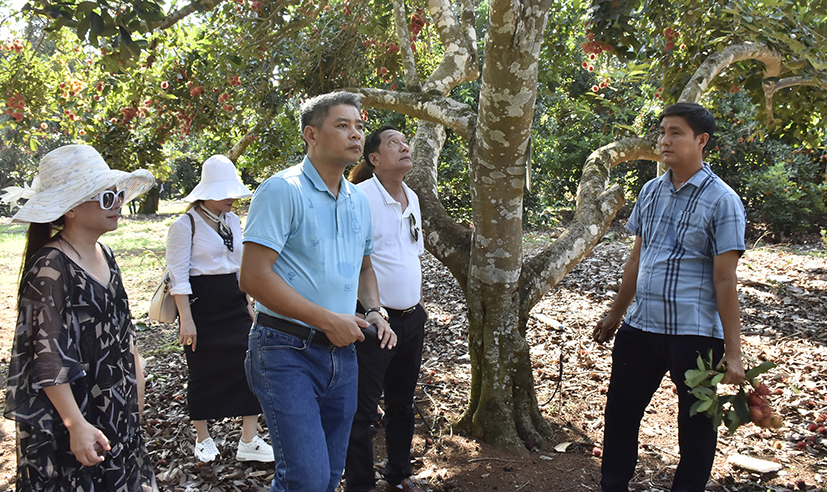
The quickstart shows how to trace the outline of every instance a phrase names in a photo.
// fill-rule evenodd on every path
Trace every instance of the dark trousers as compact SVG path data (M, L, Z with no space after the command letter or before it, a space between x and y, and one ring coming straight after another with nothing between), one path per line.
M678 420L680 459L673 481L672 492L703 492L713 464L717 440L717 431L705 415L690 416L690 408L697 399L688 392L684 374L687 369L697 368L696 360L699 352L705 357L709 349L713 348L713 362L717 363L723 355L723 340L708 337L680 335L664 335L641 331L624 323L618 331L612 354L612 369L606 404L601 486L603 492L628 492L628 483L632 479L637 462L638 434L644 411L668 370L677 388L679 403Z
M398 337L396 348L390 350L381 348L375 339L367 339L356 344L359 369L357 410L353 421L347 454L345 474L347 492L363 492L372 490L375 486L373 447L370 425L378 420L377 405L384 390L385 412L385 437L388 460L384 472L385 481L395 486L412 474L410 450L414 429L413 399L420 370L424 333L424 326L428 315L419 304L414 311L402 317L399 312L389 310L389 324Z

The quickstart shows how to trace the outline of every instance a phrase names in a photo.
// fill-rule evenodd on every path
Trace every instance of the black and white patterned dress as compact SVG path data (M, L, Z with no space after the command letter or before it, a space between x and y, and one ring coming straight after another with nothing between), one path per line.
M30 261L22 278L17 326L9 372L5 416L17 422L17 491L115 491L132 492L157 490L154 474L141 433L138 410L136 375L132 345L134 331L126 295L118 267L110 250L103 246L110 271L109 286L102 285L59 250L47 247L37 252ZM111 447L102 463L91 467L83 467L70 451L70 435L42 387L69 383L81 412L89 423L101 430L109 441Z

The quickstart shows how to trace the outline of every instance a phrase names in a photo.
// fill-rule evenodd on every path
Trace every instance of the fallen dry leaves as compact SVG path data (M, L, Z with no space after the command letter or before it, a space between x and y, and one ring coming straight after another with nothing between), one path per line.
M426 302L430 314L416 406L417 424L414 442L414 480L430 491L541 491L598 490L603 411L610 370L611 344L599 345L590 340L591 329L612 303L632 241L619 231L606 240L535 307L527 327L538 399L555 432L548 446L525 457L508 455L489 446L452 433L449 424L464 411L470 383L470 359L467 352L467 317L463 296L449 272L428 254L424 259ZM761 378L774 393L769 400L785 421L777 432L746 424L733 435L721 431L717 457L708 489L733 492L803 490L821 490L827 470L827 452L818 423L827 412L827 304L827 261L823 248L804 246L793 252L776 246L748 250L739 264L739 294L742 305L744 353L755 360L772 360L779 366ZM210 424L222 458L211 464L197 464L192 456L194 433L188 419L185 399L186 365L182 354L174 348L175 338L172 326L154 325L139 335L143 351L153 353L147 365L150 376L145 417L148 444L162 488L173 491L217 490L236 491L267 490L273 471L273 464L237 463L234 458L241 423L232 419ZM667 377L651 402L641 427L640 463L631 488L638 491L666 491L678 461L675 394ZM769 476L745 471L727 464L727 457L738 453L783 464L783 469ZM377 439L377 471L382 469L384 455L381 429Z

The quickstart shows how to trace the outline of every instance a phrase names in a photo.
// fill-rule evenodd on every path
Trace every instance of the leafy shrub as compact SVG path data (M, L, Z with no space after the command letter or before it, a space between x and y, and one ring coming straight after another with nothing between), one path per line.
M744 179L744 188L742 196L746 199L747 214L753 221L758 220L767 223L772 230L787 234L808 229L815 215L826 213L825 198L827 194L827 184L810 182L795 179L796 177L784 162L778 162L764 169L750 173Z

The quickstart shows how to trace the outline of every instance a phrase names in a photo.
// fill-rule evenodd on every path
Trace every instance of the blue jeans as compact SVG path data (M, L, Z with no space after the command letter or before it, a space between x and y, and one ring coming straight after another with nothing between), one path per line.
M275 473L270 492L294 491L319 492L334 492L343 472L352 420L357 406L358 365L354 345L336 348L312 344L308 341L255 323L249 335L249 349L245 362L249 385L259 399L268 427L275 457Z

